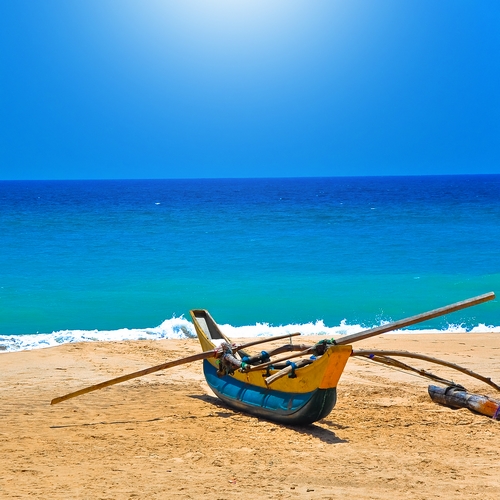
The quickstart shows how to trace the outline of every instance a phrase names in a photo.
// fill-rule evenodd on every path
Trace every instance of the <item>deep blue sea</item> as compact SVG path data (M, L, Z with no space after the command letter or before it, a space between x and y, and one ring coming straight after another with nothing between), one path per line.
M2 181L0 185L0 349L14 350L46 346L69 341L140 338L177 338L192 335L188 312L194 308L206 308L230 336L249 336L297 331L330 335L353 332L422 312L491 291L500 292L500 175L460 176L254 179L55 181ZM499 299L413 327L418 331L500 331Z

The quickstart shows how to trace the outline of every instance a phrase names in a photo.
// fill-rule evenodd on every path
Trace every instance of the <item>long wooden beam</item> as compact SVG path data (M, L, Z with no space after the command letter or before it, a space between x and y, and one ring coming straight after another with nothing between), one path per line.
M348 344L405 327L453 312L489 301L495 298L494 292L491 292L420 314L378 327L335 339L335 345L344 345ZM308 355L314 352L316 346L313 345L296 354L289 355L280 359L249 367L243 370L245 372L261 370L280 362L299 357Z
M441 316L463 309L489 301L495 298L494 292L490 292L485 294L446 306L423 313L371 329L336 339L336 345L344 345L359 341L378 335L403 328Z
M416 368L393 358L385 356L375 355L365 356L370 361L386 365L390 367L410 371L416 373L420 376L428 378L436 382L443 384L447 386L458 386L455 382L443 378L423 369Z
M168 362L108 380L53 399L52 398L51 405L57 404L63 401L94 391L113 385L162 370L196 361L218 356L221 352L217 347L216 349L200 353ZM297 333L287 334L279 336L263 338L239 345L232 345L233 352L244 349L251 346L282 339L300 335L298 331Z
M490 377L485 377L457 364L422 354L403 351L391 350L356 350L352 352L351 356L360 356L368 358L372 356L392 356L412 358L436 364L450 368L482 381L500 392L500 386L493 382Z

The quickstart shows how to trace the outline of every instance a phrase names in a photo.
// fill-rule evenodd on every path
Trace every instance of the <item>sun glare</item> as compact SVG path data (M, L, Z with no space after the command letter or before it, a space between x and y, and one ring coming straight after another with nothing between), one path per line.
M311 16L311 11L304 2L285 1L281 0L270 2L262 0L188 0L176 2L168 2L157 0L151 0L147 2L122 2L119 11L107 8L105 14L111 30L117 35L141 45L156 44L162 40L168 43L173 41L182 43L184 48L187 44L214 47L233 45L241 47L264 48L266 43L288 43L306 30Z

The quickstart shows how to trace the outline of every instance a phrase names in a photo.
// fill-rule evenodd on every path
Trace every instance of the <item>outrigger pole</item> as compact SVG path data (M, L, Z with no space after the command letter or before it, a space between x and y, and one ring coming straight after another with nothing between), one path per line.
M492 300L496 297L494 291L475 297L426 312L374 328L336 339L331 344L340 345L344 345L363 340L378 335L406 327L473 306ZM276 363L311 354L315 352L316 345L309 347L303 351L277 360L246 368L242 371L254 371L266 368ZM291 372L292 366L288 366L265 380L268 385Z
M352 352L351 356L358 356L373 360L373 361L389 365L397 366L400 362L389 357L389 356L404 357L412 358L447 367L463 373L469 376L477 379L492 387L496 390L500 392L500 386L492 381L490 377L485 377L462 366L436 358L421 354L403 351L379 350L357 350Z
M125 375L90 386L63 396L52 399L51 405L57 404L63 401L94 391L139 377L162 370L200 360L208 359L213 357L217 358L221 356L223 352L221 348L216 349L200 353L168 362ZM239 345L231 345L232 352L236 352L252 346L281 339L302 335L298 332L279 336L265 338Z
M372 337L377 335L409 326L441 316L463 309L495 299L495 292L490 292L485 294L446 306L423 313L385 325L340 338L334 342L338 345L345 345Z

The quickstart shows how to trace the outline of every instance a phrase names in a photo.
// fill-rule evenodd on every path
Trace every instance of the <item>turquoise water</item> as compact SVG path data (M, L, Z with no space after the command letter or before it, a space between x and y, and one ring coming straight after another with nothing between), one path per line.
M216 320L241 335L255 335L298 326L312 333L340 333L395 320L490 291L500 292L500 176L479 176L192 180L42 181L0 181L0 345L14 349L89 338L170 337L189 334L188 309L207 308ZM500 331L500 308L498 300L415 326L420 329Z

